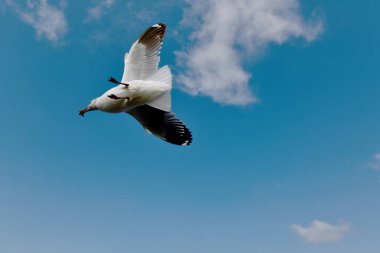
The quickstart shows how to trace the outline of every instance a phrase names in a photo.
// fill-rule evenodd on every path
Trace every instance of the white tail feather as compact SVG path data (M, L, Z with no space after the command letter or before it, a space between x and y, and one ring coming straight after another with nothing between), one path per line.
M160 96L154 100L148 103L147 104L158 109L163 110L169 112L171 111L171 95L172 77L170 69L167 65L166 65L161 68L154 74L148 78L146 80L161 82L169 85L169 89L166 91Z
M169 112L171 111L171 90L168 90L160 96L152 101L151 101L148 103L147 104L158 109Z
M172 77L170 69L166 64L165 66L161 67L158 71L151 76L147 78L147 80L163 82L170 85L171 87L172 83Z

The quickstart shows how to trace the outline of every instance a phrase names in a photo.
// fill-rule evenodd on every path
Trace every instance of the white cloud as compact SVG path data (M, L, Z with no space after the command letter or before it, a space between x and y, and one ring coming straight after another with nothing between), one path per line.
M214 101L225 104L238 105L244 105L258 101L249 87L249 82L252 75L242 68L244 60L255 58L271 43L282 44L293 38L302 38L309 42L315 40L322 30L323 25L320 19L314 18L305 21L301 15L298 0L187 0L190 6L185 12L182 24L190 26L193 31L189 37L192 42L184 51L176 53L179 66L185 67L185 72L178 77L181 87L190 94L210 96Z
M23 21L32 26L35 30L38 38L45 38L50 41L56 44L60 42L63 37L67 32L68 28L67 21L65 15L63 11L65 3L64 1L61 1L59 6L54 6L49 4L47 0L28 0L26 5L23 9L19 4L12 0L5 0L6 5L13 9Z
M378 153L374 155L372 160L369 164L370 167L375 170L380 170L380 153Z
M315 220L307 227L302 227L298 225L292 225L290 229L295 232L302 238L306 240L307 242L312 243L336 242L342 239L345 234L350 231L349 224L345 223L335 225L320 221Z
M108 10L114 5L115 1L113 0L100 0L92 7L88 9L87 10L87 17L85 21L87 22L94 21L99 21L107 10Z

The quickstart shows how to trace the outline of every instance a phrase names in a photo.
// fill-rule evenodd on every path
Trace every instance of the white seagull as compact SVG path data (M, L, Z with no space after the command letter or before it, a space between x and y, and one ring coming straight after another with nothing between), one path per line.
M143 32L132 46L129 52L125 54L124 61L124 71L121 82L112 77L108 81L119 85L112 88L99 97L92 100L88 106L79 112L82 117L86 112L94 110L100 110L105 112L114 113L126 112L132 116L149 132L170 143L187 146L192 142L192 135L188 128L171 112L171 99L172 77L169 67L166 65L158 69L160 58L160 52L166 28L165 24L159 23L150 27Z

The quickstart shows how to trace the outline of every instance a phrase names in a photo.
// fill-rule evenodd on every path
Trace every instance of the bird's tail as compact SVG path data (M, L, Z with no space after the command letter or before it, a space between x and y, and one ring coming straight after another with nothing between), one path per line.
M163 82L170 85L171 88L172 84L172 77L170 69L167 65L166 65L162 67L155 73L146 80L155 81Z
M146 80L153 81L163 83L165 84L165 92L164 92L158 97L152 101L148 102L147 104L158 109L169 112L171 109L171 93L172 81L172 77L170 69L167 65L166 65L161 68L154 74Z

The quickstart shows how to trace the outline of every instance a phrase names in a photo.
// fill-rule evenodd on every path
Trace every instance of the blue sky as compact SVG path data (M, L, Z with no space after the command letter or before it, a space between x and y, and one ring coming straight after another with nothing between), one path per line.
M373 0L363 1L250 1L240 0L231 6L228 1L121 1L23 1L5 0L0 3L0 67L1 71L0 180L0 252L14 253L181 252L296 253L300 252L375 253L379 250L380 139L379 60L379 3ZM112 85L106 81L109 76L121 77L123 67L123 54L145 28L157 22L165 22L168 27L161 58L161 65L169 64L174 71L173 109L193 132L194 144L185 148L171 145L147 134L136 121L127 115L92 112L82 119L77 112ZM227 26L232 36L224 32Z

